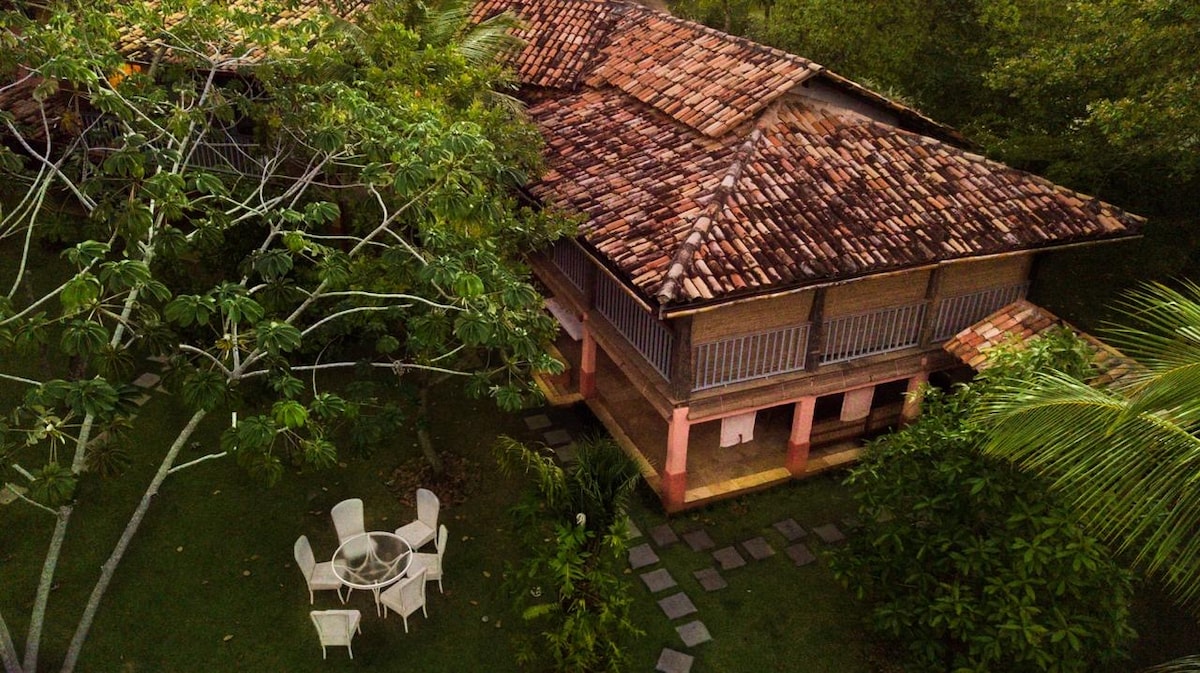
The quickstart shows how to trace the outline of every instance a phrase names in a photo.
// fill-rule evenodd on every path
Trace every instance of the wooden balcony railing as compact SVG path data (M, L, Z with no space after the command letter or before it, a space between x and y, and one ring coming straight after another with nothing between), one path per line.
M693 390L701 390L718 386L757 379L804 369L808 343L809 324L802 324L773 330L738 336L695 345L693 351Z
M569 241L560 240L552 247L551 260L573 286L581 292L586 292L586 286L590 262L581 250Z
M1015 285L991 288L977 292L944 298L938 303L932 340L939 342L946 341L963 329L975 323L1004 306L1024 296L1028 288L1028 282Z
M820 364L827 364L910 347L919 344L921 326L925 311L925 303L918 303L829 319L823 325L823 343Z
M649 363L665 379L670 380L673 336L661 321L641 307L608 276L599 273L596 279L595 308Z

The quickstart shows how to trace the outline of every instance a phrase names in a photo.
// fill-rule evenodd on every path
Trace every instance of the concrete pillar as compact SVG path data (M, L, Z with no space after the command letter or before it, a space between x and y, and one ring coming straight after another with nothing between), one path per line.
M580 371L579 392L585 398L591 398L595 396L595 375L596 369L597 347L590 325L590 311L586 311L582 316L583 329L582 348Z
M687 416L689 407L678 407L673 410L669 421L667 443L667 454L662 476L663 498L666 509L671 512L683 509L686 489L686 476L687 454L690 426Z
M905 400L901 413L901 425L905 425L915 420L920 413L921 407L921 397L920 392L921 386L928 382L928 373L923 371L908 379Z
M816 401L815 395L802 398L796 402L788 445L786 467L792 475L802 475L806 470L810 446L810 440Z

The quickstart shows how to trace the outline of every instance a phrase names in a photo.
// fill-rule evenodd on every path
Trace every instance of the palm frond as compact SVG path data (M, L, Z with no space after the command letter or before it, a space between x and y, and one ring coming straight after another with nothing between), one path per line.
M1187 656L1141 670L1141 673L1200 673L1200 656Z
M1137 563L1160 575L1183 602L1194 603L1200 598L1200 493L1195 484L1200 475L1200 442L1169 409L1156 408L1113 391L1096 389L1062 374L1040 375L1030 386L1001 388L982 405L991 429L985 450L1049 477L1052 487L1062 491L1088 525L1118 549L1131 553Z

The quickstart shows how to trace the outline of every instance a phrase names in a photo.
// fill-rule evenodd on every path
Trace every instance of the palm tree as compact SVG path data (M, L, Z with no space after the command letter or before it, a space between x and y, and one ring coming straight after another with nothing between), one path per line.
M1119 550L1130 554L1136 563L1161 579L1179 602L1194 609L1200 606L1200 435L1200 285L1188 282L1176 289L1152 283L1127 294L1119 307L1126 324L1108 330L1110 340L1141 366L1112 384L1099 387L1058 372L1041 372L1030 385L1007 387L982 406L991 430L986 450L1049 478L1053 486L1064 493L1086 523Z

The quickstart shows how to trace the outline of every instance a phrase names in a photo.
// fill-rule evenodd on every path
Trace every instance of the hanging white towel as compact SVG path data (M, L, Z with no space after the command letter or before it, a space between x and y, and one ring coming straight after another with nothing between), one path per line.
M862 420L869 415L873 400L874 386L848 391L844 395L840 419L843 422Z
M720 446L727 447L752 440L753 436L756 412L752 411L746 413L722 418Z

